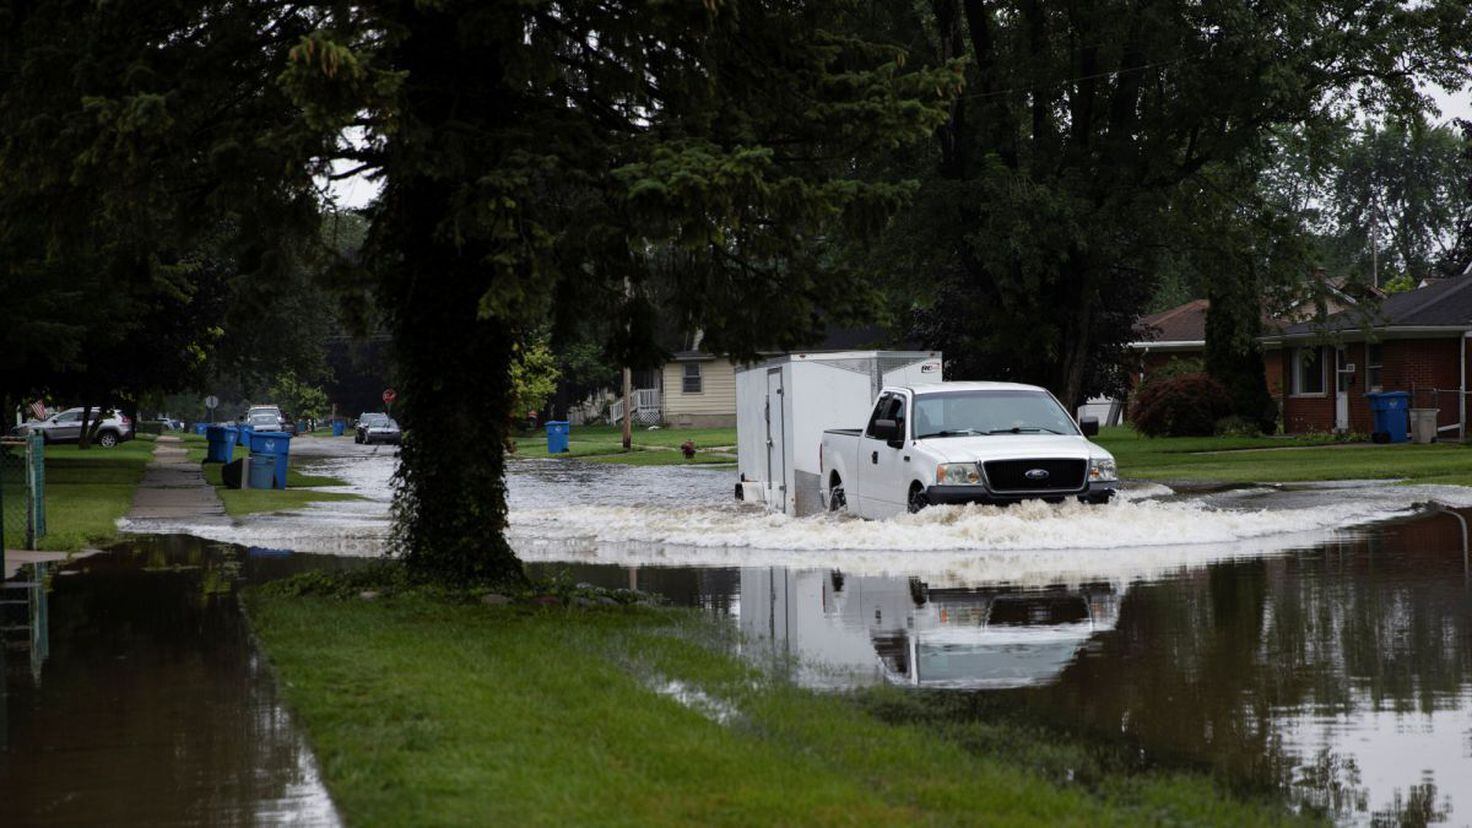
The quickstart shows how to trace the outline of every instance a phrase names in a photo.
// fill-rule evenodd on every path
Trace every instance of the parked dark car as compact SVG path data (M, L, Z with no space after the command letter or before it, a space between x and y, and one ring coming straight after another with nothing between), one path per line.
M386 416L379 416L368 422L366 426L360 421L359 428L363 436L360 442L364 444L386 443L393 444L401 444L402 434L401 429L395 420Z
M366 433L369 427L381 420L385 420L389 419L387 414L374 412L365 412L360 415L355 424L355 442L360 444L365 442Z

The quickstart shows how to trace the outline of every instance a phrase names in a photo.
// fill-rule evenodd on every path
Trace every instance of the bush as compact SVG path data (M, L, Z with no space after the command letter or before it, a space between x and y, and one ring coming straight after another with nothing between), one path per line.
M1217 422L1231 414L1231 401L1227 391L1220 382L1203 373L1191 373L1144 385L1138 390L1131 411L1131 423L1136 430L1147 436L1209 436L1214 434Z
M135 424L135 434L161 435L163 432L163 424L158 422L140 422Z
M1215 435L1221 437L1255 437L1262 436L1262 431L1258 423L1246 418L1234 414L1217 421L1214 431Z

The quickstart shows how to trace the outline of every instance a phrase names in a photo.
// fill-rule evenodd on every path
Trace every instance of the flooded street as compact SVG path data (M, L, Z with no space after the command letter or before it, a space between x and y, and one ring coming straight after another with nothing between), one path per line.
M45 597L42 659L13 651L6 654L4 695L0 710L0 796L7 825L335 825L339 822L310 752L279 699L273 679L253 645L235 597L236 585L341 563L266 549L244 549L177 536L142 539L43 573L51 588Z
M734 502L730 468L638 467L532 459L515 461L510 476L511 540L533 571L611 587L637 587L729 620L741 629L745 654L817 689L889 683L936 695L959 717L1017 717L1132 751L1142 765L1207 769L1243 792L1277 791L1344 822L1472 823L1472 582L1465 515L1472 514L1472 489L1380 483L1174 491L1154 484L1132 487L1116 504L938 508L886 522L773 516ZM103 797L128 802L167 773L174 800L132 804L167 821L259 822L336 819L309 759L246 640L230 587L234 572L253 580L303 566L340 565L381 553L387 534L393 449L304 439L300 458L315 471L338 475L364 500L323 503L292 513L213 522L153 522L128 526L129 531L178 533L82 564L85 575L55 576L51 605L51 654L35 683L28 664L8 664L8 749L0 763L0 797L33 797L37 815L84 814ZM75 798L34 799L59 777L82 780ZM248 546L341 556L248 552Z

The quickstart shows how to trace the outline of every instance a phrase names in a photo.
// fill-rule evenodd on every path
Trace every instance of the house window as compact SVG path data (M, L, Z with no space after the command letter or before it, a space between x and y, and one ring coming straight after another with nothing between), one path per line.
M1324 361L1321 347L1297 348L1294 353L1293 392L1296 395L1320 395L1325 393Z
M701 367L699 363L686 363L683 367L683 371L682 392L688 394L697 394L702 393L702 382Z
M1383 358L1382 345L1378 343L1368 343L1366 347L1366 355L1367 385L1369 390L1378 391L1382 389L1382 362Z

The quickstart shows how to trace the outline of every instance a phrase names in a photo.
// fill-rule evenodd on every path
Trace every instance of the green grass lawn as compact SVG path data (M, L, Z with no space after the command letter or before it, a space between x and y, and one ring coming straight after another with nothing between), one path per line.
M1457 443L1376 445L1343 443L1323 435L1259 438L1145 438L1126 427L1104 429L1096 441L1115 455L1123 478L1135 480L1244 483L1249 482L1291 482L1403 478L1410 482L1472 485L1472 448Z
M326 785L349 825L621 824L626 825L838 825L961 824L1019 825L1276 824L1295 817L1273 804L1231 800L1204 777L1170 774L1129 775L1121 771L1083 785L1060 782L979 740L951 738L943 728L871 716L853 694L808 692L768 677L731 655L724 626L684 611L622 607L577 610L495 607L404 594L369 601L293 596L271 587L248 596L249 616L318 755ZM655 690L673 683L720 701L703 712Z
M52 444L45 447L46 503L47 534L38 542L39 548L54 551L72 551L105 543L117 536L116 521L125 515L131 506L133 494L152 455L154 440L151 435L141 435L111 449L94 446L83 452L74 444ZM19 548L24 543L24 526L6 522L4 542L7 548ZM7 485L7 496L17 490Z
M361 499L353 494L316 491L309 487L340 486L345 482L333 476L305 474L289 466L287 477L287 488L283 490L232 489L224 486L222 475L222 463L203 464L203 473L206 481L215 486L227 513L233 516L297 509L311 503ZM202 462L206 454L206 445L202 437L197 443L191 442L186 446L189 459L193 462ZM238 444L234 449L232 459L243 459L249 452Z

